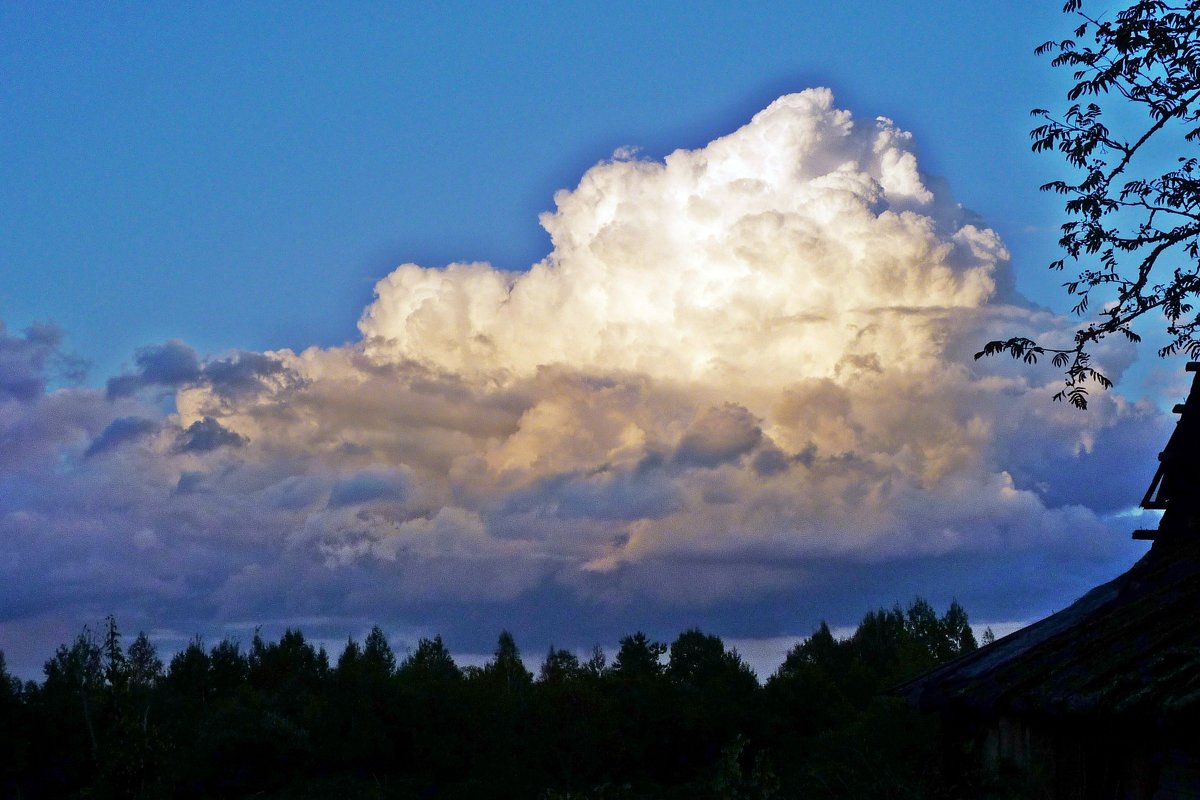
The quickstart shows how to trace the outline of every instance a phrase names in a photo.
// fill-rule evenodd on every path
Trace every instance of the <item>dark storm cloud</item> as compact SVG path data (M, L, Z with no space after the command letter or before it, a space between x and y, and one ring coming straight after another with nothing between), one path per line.
M22 402L30 402L44 393L46 386L46 370L49 360L56 354L62 338L61 330L52 325L37 325L27 328L21 337L8 334L2 321L0 321L0 399L8 398Z
M201 453L212 451L225 446L237 448L246 444L247 438L225 427L218 421L212 417L207 416L187 427L179 436L176 443L177 449L181 452Z
M281 375L287 371L281 361L265 354L241 351L230 357L208 361L202 369L203 378L217 394L224 396L241 396L261 391L264 387L264 378Z
M227 357L202 361L194 349L179 340L171 340L164 344L139 349L135 355L135 371L111 378L107 383L107 394L110 399L127 397L144 388L174 389L203 384L210 386L218 395L225 397L245 396L264 389L264 379L286 373L284 365L277 359L262 353L239 351Z
M175 388L196 381L201 373L200 360L195 350L179 340L172 340L160 345L139 348L135 354L136 371L109 379L107 383L107 394L110 399L129 396L145 387Z
M676 461L683 464L704 467L714 467L737 460L757 446L762 439L762 431L753 415L744 407L732 403L728 403L720 407L709 409L691 425L684 435L675 454Z
M330 508L338 508L378 500L403 501L409 493L407 478L401 471L387 469L371 469L362 471L336 482L331 492L328 504Z
M583 518L608 521L630 521L640 519L658 519L680 509L683 501L669 476L663 470L634 470L606 471L586 476L572 477L543 492L542 506L554 508L556 514L565 518Z
M203 472L191 471L181 471L181 473L174 490L175 495L184 495L205 491L205 480L207 476Z
M1131 415L1124 425L1097 430L1089 449L1069 450L1054 446L1053 441L1015 436L1003 444L1023 446L1024 450L1018 458L1016 453L1008 455L1016 485L1038 492L1051 505L1079 504L1103 513L1134 507L1142 497L1137 491L1130 492L1130 478L1135 475L1148 486L1158 463L1158 456L1170 435L1173 420L1151 409L1145 409L1140 413ZM1112 461L1104 454L1120 454L1127 467L1114 469Z
M132 416L118 418L109 424L89 446L84 454L85 459L116 448L123 444L142 438L158 430L159 423L150 419Z
M757 474L764 477L787 471L790 465L787 455L780 449L775 446L761 449L755 456L752 462L752 466Z

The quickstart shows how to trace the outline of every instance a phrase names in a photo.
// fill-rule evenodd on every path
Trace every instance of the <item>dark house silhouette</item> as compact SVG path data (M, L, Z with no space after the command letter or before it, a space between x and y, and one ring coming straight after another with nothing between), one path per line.
M1010 773L1054 798L1151 799L1200 798L1200 373L1195 375L1187 402L1174 407L1179 419L1141 506L1164 511L1158 530L1136 530L1133 538L1153 540L1152 548L1129 571L1087 593L1068 608L905 684L898 691L921 708L939 713L946 731L980 743L984 766ZM1186 369L1197 374L1200 363L1192 362Z

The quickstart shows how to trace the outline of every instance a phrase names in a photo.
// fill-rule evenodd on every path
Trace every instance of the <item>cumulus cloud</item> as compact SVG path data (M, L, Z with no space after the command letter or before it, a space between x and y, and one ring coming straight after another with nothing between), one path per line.
M862 369L866 358L899 370L937 357L928 327L932 316L983 305L995 291L998 274L1007 270L1007 253L995 233L966 222L960 207L931 193L918 173L909 135L882 118L863 125L835 107L829 91L815 90L780 98L744 128L697 151L676 151L662 163L621 159L592 168L574 191L556 194L557 211L541 216L555 250L526 274L503 273L478 262L433 270L406 263L378 284L378 298L359 323L373 357L416 360L451 371L529 375L542 365L564 364L581 371L627 371L662 379L778 387L783 368L796 377L819 378Z
M886 603L943 581L946 594L991 603L996 619L1038 612L1128 555L1127 524L1109 516L1134 503L1167 428L1155 407L1103 394L1085 415L1047 400L1056 374L971 361L978 343L1017 327L1053 336L1070 325L1015 296L1008 254L998 236L920 171L911 137L886 118L856 119L822 89L782 97L729 136L656 162L628 152L594 167L541 218L554 249L526 272L504 272L484 263L403 265L381 280L359 323L362 341L334 348L204 357L178 340L137 351L132 371L109 380L105 392L46 391L38 341L0 338L0 401L11 399L0 436L23 437L23 455L0 474L0 541L23 567L0 576L18 588L2 611L11 616L81 597L100 610L115 597L147 597L181 618L246 618L246 614L410 614L452 625L480 624L481 608L501 609L508 625L649 619L673 609L741 619L743 634L791 632L778 609L841 602L855 616L876 590ZM1020 602L993 596L997 564L1025 591ZM1118 374L1132 357L1129 347L1102 352L1108 372ZM153 394L172 391L175 410L164 415ZM1134 468L1114 471L1112 459L1129 459ZM21 576L56 571L52 582ZM1054 575L1033 574L1050 560Z

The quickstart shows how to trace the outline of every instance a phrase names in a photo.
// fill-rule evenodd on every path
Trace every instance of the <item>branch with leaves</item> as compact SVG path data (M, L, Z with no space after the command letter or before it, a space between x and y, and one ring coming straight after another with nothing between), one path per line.
M1153 311L1164 315L1169 342L1158 350L1160 357L1181 353L1200 358L1200 314L1195 313L1194 300L1200 289L1200 160L1192 154L1200 134L1200 0L1173 4L1158 0L1140 0L1107 20L1084 12L1082 0L1069 0L1063 9L1082 20L1069 39L1046 42L1037 48L1037 54L1055 53L1051 66L1071 69L1074 82L1066 97L1071 104L1061 116L1039 108L1030 112L1043 122L1031 131L1034 152L1058 153L1076 173L1076 180L1054 180L1039 188L1064 197L1065 221L1059 243L1065 256L1049 264L1052 270L1064 270L1068 261L1078 270L1076 277L1063 283L1068 295L1076 298L1073 312L1084 317L1095 304L1103 310L1075 332L1073 347L1049 349L1023 336L988 342L975 358L1006 353L1029 364L1050 353L1055 366L1065 370L1064 387L1053 398L1086 409L1089 382L1108 389L1113 383L1093 367L1089 350L1110 334L1120 334L1133 343L1142 339L1132 327ZM1100 102L1107 97L1121 100L1120 125L1133 127L1125 133L1110 128ZM1161 169L1164 151L1174 153L1171 169Z

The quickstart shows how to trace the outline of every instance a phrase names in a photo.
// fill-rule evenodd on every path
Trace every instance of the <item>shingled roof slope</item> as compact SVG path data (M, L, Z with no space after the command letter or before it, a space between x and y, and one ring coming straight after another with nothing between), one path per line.
M899 688L899 692L926 709L954 708L987 714L1092 715L1144 717L1160 722L1200 715L1200 540L1157 541L1149 553L1123 575L1091 591L1064 610L926 674Z
M1136 531L1133 538L1154 540L1152 549L1126 573L1093 590L1062 611L905 684L897 690L922 707L999 714L1141 716L1162 723L1186 718L1200 719L1200 363L1191 362L1186 370L1195 374L1187 402L1176 406L1179 421L1159 459L1160 463L1141 506L1165 511L1156 531Z

